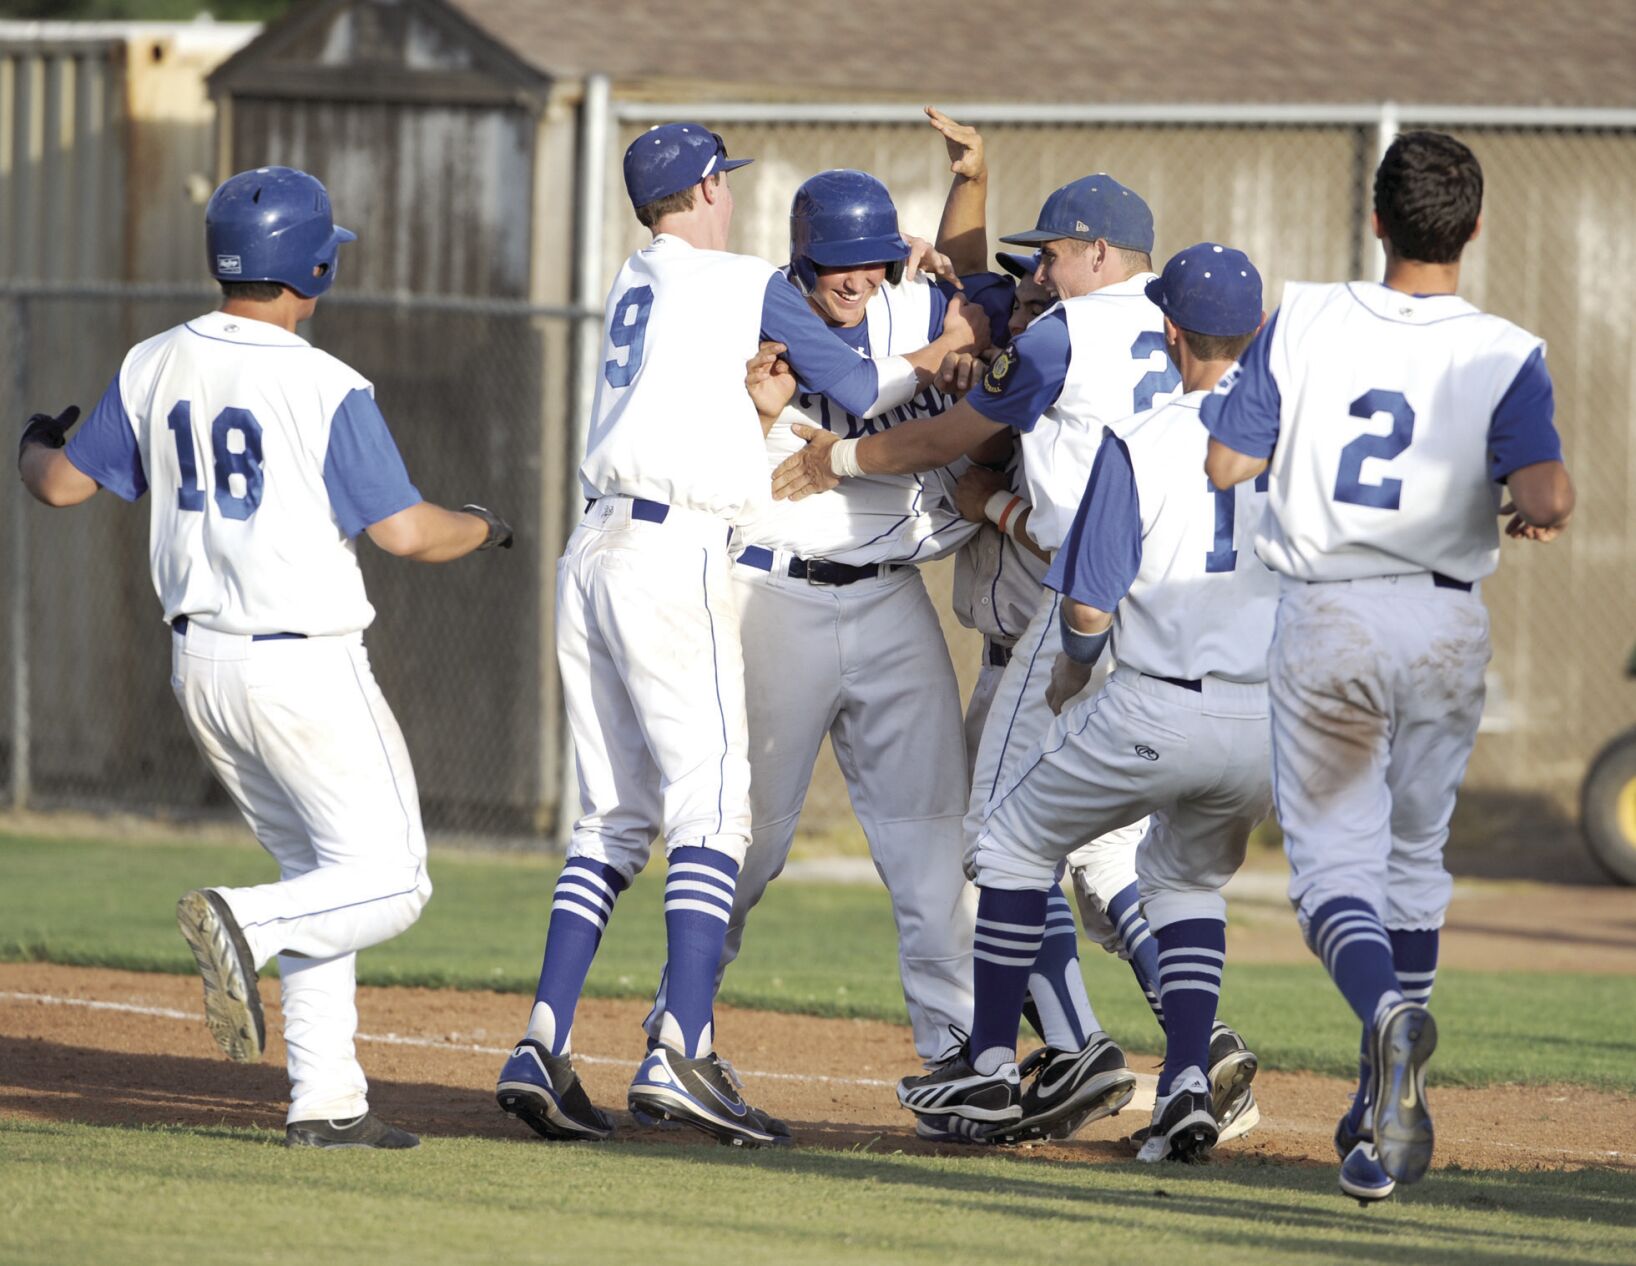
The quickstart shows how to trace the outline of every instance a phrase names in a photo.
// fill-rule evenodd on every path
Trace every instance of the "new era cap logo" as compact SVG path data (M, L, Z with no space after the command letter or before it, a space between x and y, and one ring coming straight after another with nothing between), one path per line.
M242 270L241 259L240 255L230 255L220 254L216 257L217 273L239 274Z
M1090 230L1088 225L1081 220L1075 220L1075 231L1080 232L1089 232Z

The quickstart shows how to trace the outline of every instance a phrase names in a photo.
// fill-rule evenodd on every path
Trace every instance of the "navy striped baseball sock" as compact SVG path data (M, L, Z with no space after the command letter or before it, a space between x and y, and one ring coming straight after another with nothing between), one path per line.
M1388 929L1394 967L1404 998L1428 1006L1435 979L1439 947L1439 929L1408 930ZM1347 1118L1348 1128L1355 1134L1361 1130L1369 1106L1368 1097L1372 1079L1369 1034L1366 1026L1361 1045L1358 1088Z
M1043 1038L1048 1046L1063 1050L1081 1050L1088 1044L1090 1034L1101 1028L1086 993L1079 960L1077 927L1067 899L1059 883L1048 891L1043 941L1027 983L1028 995L1033 998Z
M1157 1091L1160 1096L1168 1094L1175 1078L1189 1068L1208 1071L1210 1039L1218 1005L1225 954L1225 921L1201 918L1177 921L1154 933L1165 1017L1166 1041L1165 1059Z
M1140 987L1161 1028L1165 1028L1165 1012L1161 995L1158 959L1159 948L1141 911L1138 884L1133 881L1107 902L1107 914L1117 930L1125 955Z
M1307 941L1366 1028L1371 1027L1382 1005L1400 1000L1403 995L1394 969L1392 944L1378 915L1369 903L1356 897L1337 897L1326 902L1311 915L1307 929Z
M980 888L974 943L974 1014L970 1045L973 1067L986 1076L1014 1059L1024 997L1044 936L1048 896L1045 890L1008 890Z
M610 865L577 856L567 861L555 886L541 971L527 1035L559 1055L568 1049L575 1009L587 974L618 895L628 886L628 881Z
M713 1046L713 1006L717 975L734 900L739 864L719 850L698 846L682 846L669 851L664 907L667 938L666 1011L660 1022L660 1040L690 1059L709 1055Z

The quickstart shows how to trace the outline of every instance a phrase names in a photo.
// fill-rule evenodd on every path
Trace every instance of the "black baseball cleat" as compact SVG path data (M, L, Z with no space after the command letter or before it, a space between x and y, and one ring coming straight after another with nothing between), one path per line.
M496 1090L496 1100L503 1111L525 1123L542 1137L556 1141L602 1141L613 1135L612 1119L592 1104L567 1054L554 1056L541 1042L526 1038L516 1046L500 1072Z
M976 1124L982 1129L981 1137L989 1137L1016 1125L1022 1118L1020 1074L1016 1063L1003 1064L994 1074L979 1074L971 1064L969 1050L965 1045L924 1074L901 1079L898 1086L898 1097L901 1105L919 1117L937 1119L952 1117Z
M1209 1083L1200 1069L1190 1067L1177 1078L1170 1093L1156 1101L1152 1123L1137 1156L1140 1162L1153 1163L1165 1160L1196 1162L1206 1158L1219 1139L1212 1106Z
M235 1062L259 1062L266 1043L265 1021L257 987L258 974L243 933L223 898L210 889L188 891L178 902L176 913L179 928L194 956L203 985L206 1026L224 1052Z
M1251 1084L1258 1071L1258 1059L1239 1035L1225 1023L1216 1021L1211 1035L1208 1078L1211 1085L1212 1109L1218 1129L1218 1142L1225 1142L1248 1133L1261 1119Z
M1117 1113L1133 1099L1137 1079L1128 1067L1123 1051L1104 1033L1097 1032L1080 1051L1066 1051L1046 1046L1028 1055L1017 1068L1023 1082L1020 1099L1021 1118L1015 1123L989 1131L990 1141L1012 1143L1040 1139L1066 1139L1089 1122Z
M628 1105L633 1115L641 1114L660 1120L673 1120L700 1130L727 1145L752 1147L785 1146L792 1141L787 1124L749 1105L742 1097L736 1078L714 1052L700 1059L687 1058L661 1043L651 1050L638 1070L629 1090Z
M1422 1179L1430 1165L1434 1144L1434 1130L1425 1095L1426 1065L1436 1048L1437 1036L1435 1021L1425 1006L1404 1000L1387 1009L1377 1023L1371 1036L1371 1057L1374 1073L1371 1095L1372 1135L1380 1165L1387 1176L1399 1183L1411 1184Z
M370 1148L386 1150L404 1150L419 1147L419 1136L388 1124L372 1114L367 1113L349 1120L310 1120L290 1123L287 1127L284 1146L292 1148L305 1147L330 1149L351 1148Z

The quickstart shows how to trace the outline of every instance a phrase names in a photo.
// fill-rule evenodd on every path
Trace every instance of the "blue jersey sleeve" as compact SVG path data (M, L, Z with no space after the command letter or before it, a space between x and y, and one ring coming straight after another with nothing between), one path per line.
M422 501L421 495L410 481L407 470L380 411L369 391L359 388L346 395L332 420L323 471L325 485L337 520L347 538L355 537L372 525Z
M148 485L135 433L123 401L117 374L87 419L68 441L65 453L74 466L109 491L127 501L135 501L147 491Z
M1270 350L1278 317L1276 311L1242 355L1236 365L1225 375L1214 391L1201 402L1201 419L1212 437L1237 452L1254 458L1269 458L1275 448L1280 428L1281 394L1270 368Z
M943 334L946 315L950 304L950 294L941 282L929 286L930 310L927 342L933 342Z
M1046 586L1078 602L1111 614L1135 581L1142 561L1142 527L1137 488L1127 446L1110 431L1106 431L1075 519L1044 580Z
M761 338L782 343L788 349L784 356L797 375L804 390L823 395L848 412L863 418L872 412L879 396L879 379L875 364L838 338L812 310L804 297L782 273L771 276L764 297Z
M1065 382L1072 352L1065 312L1058 306L1040 317L994 360L979 385L964 398L981 416L1022 433L1031 431L1041 415L1059 398Z
M1500 482L1519 468L1537 463L1562 460L1561 440L1554 423L1554 390L1541 348L1536 348L1522 367L1496 408L1490 425L1488 441L1491 478Z
M958 293L964 299L980 306L989 320L991 343L1001 348L1010 342L1009 325L1016 292L1016 281L1009 276L988 272L961 276L963 291L956 291L950 283L939 281L937 285L947 299Z

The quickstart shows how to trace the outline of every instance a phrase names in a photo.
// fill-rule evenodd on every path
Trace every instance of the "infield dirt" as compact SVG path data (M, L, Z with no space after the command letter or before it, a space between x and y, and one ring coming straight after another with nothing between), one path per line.
M113 1124L282 1127L286 1093L276 982L263 982L270 1041L265 1062L249 1067L223 1060L200 1020L199 982L193 978L34 964L0 965L0 1116ZM735 1060L752 1101L790 1122L799 1146L958 1153L916 1140L911 1117L897 1106L891 1083L917 1065L907 1028L884 1023L720 1009L720 1048ZM371 1106L385 1117L426 1135L530 1138L527 1128L501 1114L493 1099L495 1072L526 1016L525 999L486 992L364 988L359 990L361 1057L372 1083ZM1501 1086L1478 1089L1434 1087L1439 1165L1479 1169L1542 1169L1595 1165L1636 1171L1636 1098L1567 1087ZM1218 1149L1214 1164L1334 1164L1330 1137L1350 1086L1332 1078L1267 1069L1255 1083L1264 1118L1253 1134ZM574 1034L581 1071L595 1100L617 1110L618 1138L698 1144L693 1132L640 1130L622 1110L625 1088L641 1052L642 1003L588 999L580 1007ZM1125 1136L1148 1119L1136 1108L1090 1126L1069 1142L1007 1149L1019 1159L1092 1164L1131 1159ZM1133 1069L1155 1073L1157 1058L1132 1053Z

